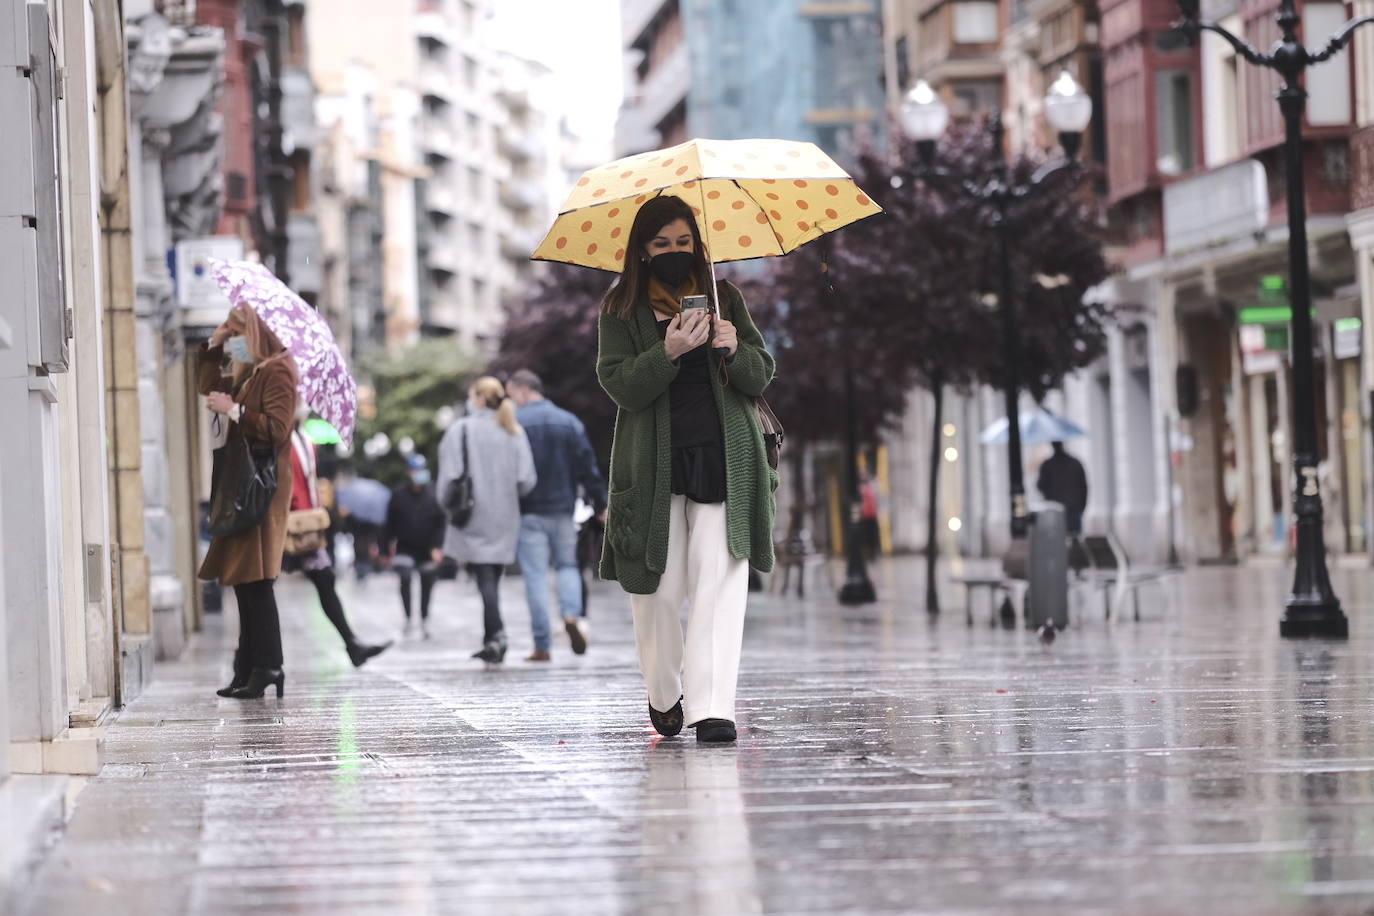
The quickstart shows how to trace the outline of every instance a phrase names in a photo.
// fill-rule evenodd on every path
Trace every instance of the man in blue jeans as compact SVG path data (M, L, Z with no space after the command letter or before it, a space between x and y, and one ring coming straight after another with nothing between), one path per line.
M529 440L538 476L537 486L521 500L521 527L516 553L526 587L535 648L526 661L543 662L551 660L551 643L548 604L548 573L551 563L555 570L559 606L574 654L583 654L587 647L587 631L582 596L582 582L576 557L577 535L573 515L579 490L599 515L603 515L607 504L606 486L582 421L545 398L543 382L534 372L523 368L512 375L506 390L518 407L517 418Z

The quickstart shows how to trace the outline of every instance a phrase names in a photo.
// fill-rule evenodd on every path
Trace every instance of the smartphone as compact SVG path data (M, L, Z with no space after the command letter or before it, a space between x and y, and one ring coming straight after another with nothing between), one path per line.
M684 297L682 301L682 311L685 319L688 312L694 310L701 310L709 315L709 306L708 297L704 295L693 295Z

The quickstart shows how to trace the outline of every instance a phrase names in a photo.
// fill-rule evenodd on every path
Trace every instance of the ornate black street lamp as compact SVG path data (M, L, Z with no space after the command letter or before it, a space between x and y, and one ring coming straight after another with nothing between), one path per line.
M1198 0L1179 0L1182 17L1174 28L1194 41L1203 29L1219 35L1250 63L1279 72L1283 81L1276 96L1285 122L1284 156L1287 180L1291 324L1295 441L1296 571L1280 624L1281 636L1347 638L1349 624L1329 581L1323 532L1323 508L1319 488L1314 386L1313 341L1303 158L1302 121L1307 95L1301 79L1307 68L1327 60L1346 47L1359 27L1374 22L1374 16L1349 21L1317 52L1309 51L1298 38L1301 19L1293 0L1282 0L1276 17L1282 36L1266 55L1218 24L1200 21Z
M1079 167L1076 156L1081 148L1082 133L1092 117L1092 102L1068 73L1063 71L1044 100L1046 116L1058 134L1066 159L1042 167L1026 183L1013 182L1005 154L1001 114L994 111L989 122L997 165L993 179L979 184L935 164L936 143L945 131L949 120L949 110L925 81L920 81L907 95L900 115L906 135L916 142L921 161L920 178L943 193L961 194L993 208L992 228L996 236L999 262L999 311L1001 319L1005 406L1008 423L1008 464L1010 487L1012 551L1018 551L1026 536L1028 524L1019 420L1019 347L1008 213L1014 203L1043 191L1049 178Z

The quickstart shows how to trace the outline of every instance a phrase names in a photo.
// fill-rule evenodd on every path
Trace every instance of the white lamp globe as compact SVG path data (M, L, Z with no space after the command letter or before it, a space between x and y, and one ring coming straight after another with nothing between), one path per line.
M907 94L902 105L900 116L903 130L910 139L918 141L934 141L941 137L945 131L949 118L949 110L926 81L920 80Z
M1051 87L1044 101L1047 119L1056 131L1061 134L1072 134L1081 133L1087 126L1091 119L1093 106L1091 99L1067 71L1063 71Z

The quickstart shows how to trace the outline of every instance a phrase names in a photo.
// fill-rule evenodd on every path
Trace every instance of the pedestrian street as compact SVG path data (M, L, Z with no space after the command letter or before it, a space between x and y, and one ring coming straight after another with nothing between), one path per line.
M480 604L469 582L440 583L430 641L411 638L354 671L304 580L284 578L279 589L286 649L285 699L221 700L235 616L228 606L118 719L108 735L105 766L78 797L68 825L8 911L24 916L273 913L1139 913L1353 913L1374 909L1374 600L1366 572L1333 570L1353 631L1346 644L1279 640L1277 623L1288 572L1281 568L1198 568L1142 595L1142 621L1103 623L1100 600L1081 604L1070 628L1047 646L1029 632L992 626L981 603L970 627L954 589L937 621L926 618L917 559L876 566L877 605L843 608L821 587L806 599L752 595L740 685L737 746L699 746L690 735L660 740L649 727L625 598L612 584L593 587L590 652L578 658L556 637L552 664L526 664L530 631L518 577L502 585L512 652L500 667L469 659L481 638ZM401 616L391 576L340 589L358 632L371 640L399 632Z

